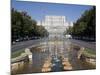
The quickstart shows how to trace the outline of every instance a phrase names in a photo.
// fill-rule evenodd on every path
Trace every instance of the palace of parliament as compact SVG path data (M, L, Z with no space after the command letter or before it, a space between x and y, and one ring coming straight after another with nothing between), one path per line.
M65 16L53 16L55 15L51 16L48 15L47 17L46 15L42 21L38 21L38 23L36 24L41 25L45 27L45 30L46 28L49 33L49 36L52 37L55 35L59 36L63 35L64 31L70 26L73 26L73 24L74 23L70 22L67 21Z

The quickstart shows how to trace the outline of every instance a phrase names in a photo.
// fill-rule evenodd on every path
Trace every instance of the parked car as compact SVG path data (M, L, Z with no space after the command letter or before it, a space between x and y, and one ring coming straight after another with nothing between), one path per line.
M72 39L72 36L68 34L69 35L64 35L67 37L65 38Z
M12 45L15 45L17 43L14 41L13 40Z
M16 39L15 42L20 42L20 40L18 39Z

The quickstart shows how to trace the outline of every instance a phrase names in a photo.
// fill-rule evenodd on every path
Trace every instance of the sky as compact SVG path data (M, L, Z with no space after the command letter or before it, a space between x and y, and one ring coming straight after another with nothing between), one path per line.
M66 20L70 22L74 22L83 14L85 10L89 10L92 6L86 5L82 5L68 4L64 4L52 3L38 2L34 2L20 1L12 0L11 7L12 8L14 8L19 11L23 11L28 12L26 13L32 17L32 19L33 19L37 21L39 21L43 20L46 15L50 15L61 16L66 16Z

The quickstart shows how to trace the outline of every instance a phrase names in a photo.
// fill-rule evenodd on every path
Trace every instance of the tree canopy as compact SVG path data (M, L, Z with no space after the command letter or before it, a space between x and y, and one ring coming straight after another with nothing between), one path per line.
M13 8L12 7L11 14L11 28L12 36L12 40L15 40L19 38L32 37L36 37L34 36L41 37L47 36L48 33L46 29L42 26L38 26L36 21L31 18L32 17L28 15L27 12L23 11L25 12L20 12L16 10Z
M85 11L78 20L74 23L73 27L69 27L69 30L68 28L66 32L70 34L74 37L79 37L77 38L83 39L84 37L90 39L91 38L95 40L96 36L95 38L96 34L96 7L94 6L90 9Z

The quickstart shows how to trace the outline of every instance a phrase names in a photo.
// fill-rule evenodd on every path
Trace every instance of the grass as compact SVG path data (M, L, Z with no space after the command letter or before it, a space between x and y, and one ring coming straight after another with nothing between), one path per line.
M88 52L88 53L96 55L96 51L94 50L92 50L87 48L84 50Z
M96 58L96 50L92 50L88 48L85 48L84 52L82 53L86 56Z
M19 50L11 53L11 58L14 58L20 56L20 54L24 52L24 49L20 50Z

